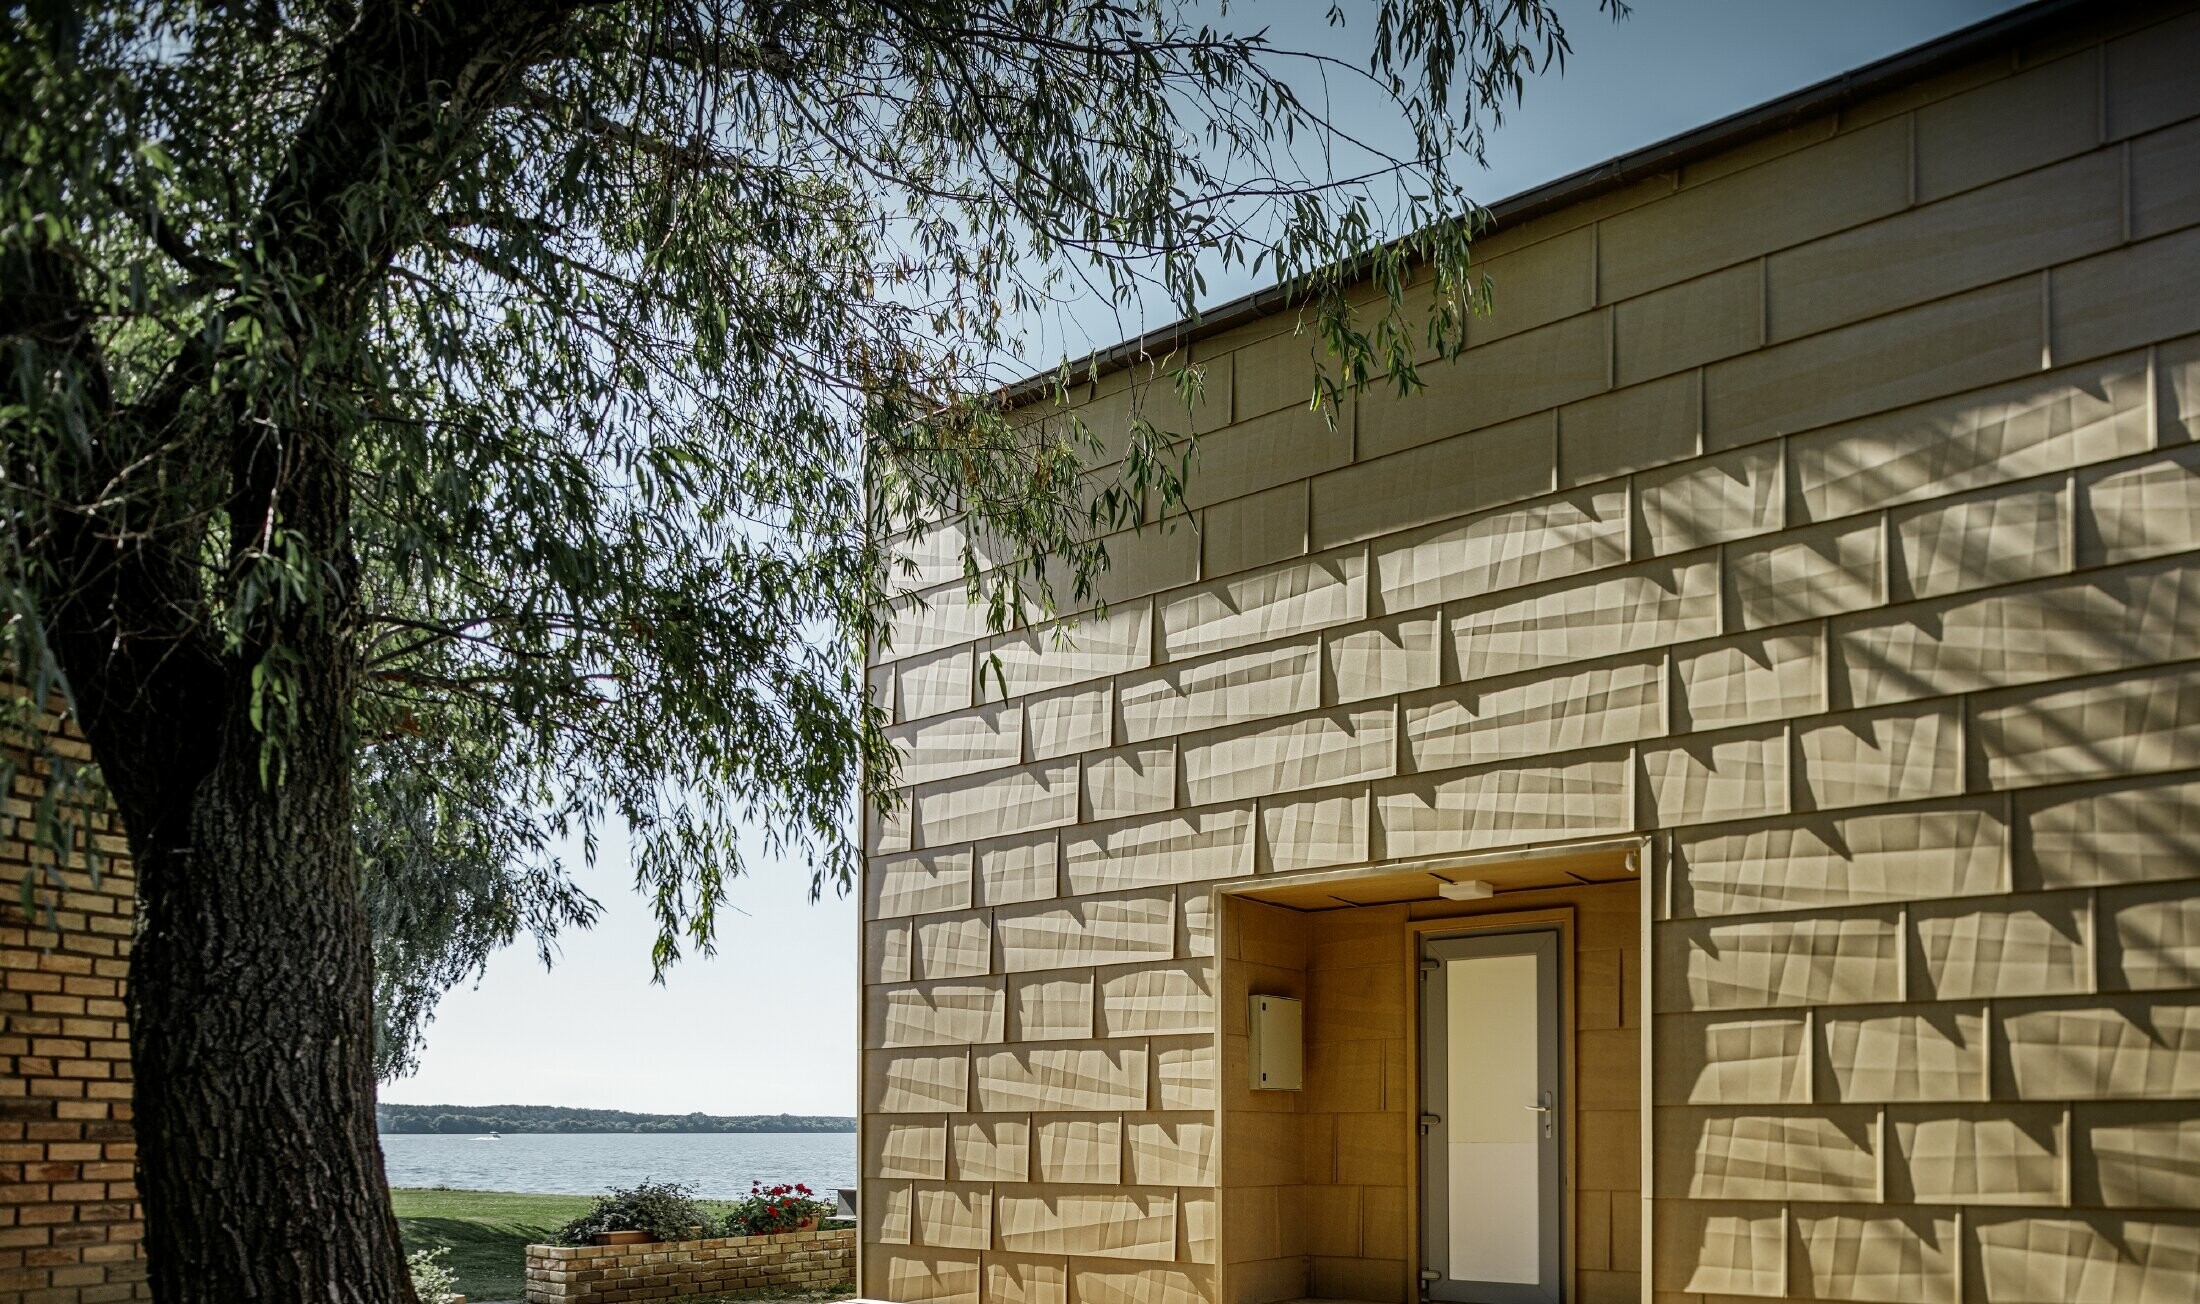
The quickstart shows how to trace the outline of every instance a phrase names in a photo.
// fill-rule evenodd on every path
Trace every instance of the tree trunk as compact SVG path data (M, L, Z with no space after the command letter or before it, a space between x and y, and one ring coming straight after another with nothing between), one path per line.
M241 685L234 685L206 773L174 815L191 831L187 847L150 848L139 868L141 931L134 950L129 984L141 1184L154 1296L165 1304L229 1304L243 1300L394 1303L413 1300L386 1191L373 1110L370 939L358 892L350 810L351 764L336 685L344 672L326 663L300 673L304 712L279 786L260 780L261 735L251 726Z

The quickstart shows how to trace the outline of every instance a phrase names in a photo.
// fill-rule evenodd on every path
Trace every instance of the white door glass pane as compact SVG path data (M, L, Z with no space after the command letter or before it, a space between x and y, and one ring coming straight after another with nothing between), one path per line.
M1542 1237L1539 1151L1543 1116L1528 1107L1540 1103L1538 977L1535 955L1502 955L1445 961L1447 1028L1447 1095L1445 1118L1449 1141L1449 1275L1453 1280L1536 1284L1540 1279Z

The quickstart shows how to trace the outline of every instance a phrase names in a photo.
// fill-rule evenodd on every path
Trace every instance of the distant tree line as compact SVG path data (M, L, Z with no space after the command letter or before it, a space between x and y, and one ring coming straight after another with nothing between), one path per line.
M855 1118L845 1116L775 1115L718 1116L697 1112L675 1115L531 1105L456 1106L377 1103L378 1130L383 1133L421 1134L544 1133L849 1133L855 1131Z

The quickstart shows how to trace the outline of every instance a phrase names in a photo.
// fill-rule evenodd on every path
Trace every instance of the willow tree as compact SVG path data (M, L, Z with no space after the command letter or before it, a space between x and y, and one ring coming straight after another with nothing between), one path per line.
M0 6L0 587L19 676L60 682L126 826L141 899L130 986L140 1167L157 1300L409 1300L372 1117L376 960L401 1025L500 941L588 918L554 848L622 836L661 925L657 963L708 945L747 831L836 886L853 876L848 813L884 791L893 765L860 666L894 582L877 541L912 522L966 517L965 583L1003 625L1082 597L1107 558L1099 540L1173 497L1192 450L1178 422L1140 417L1104 473L1080 421L1028 418L1086 378L1066 363L1012 408L1000 383L1061 338L1032 332L1069 298L1144 319L1192 312L1218 271L1282 284L1324 358L1315 406L1372 377L1412 388L1415 358L1454 349L1472 294L1465 172L1525 77L1566 50L1547 0L1389 0L1332 12L1324 50L1295 54L1232 22L1264 11L1146 0L333 0ZM1344 85L1389 116L1348 133L1306 88ZM1172 392L1196 392L1197 369L1173 367Z

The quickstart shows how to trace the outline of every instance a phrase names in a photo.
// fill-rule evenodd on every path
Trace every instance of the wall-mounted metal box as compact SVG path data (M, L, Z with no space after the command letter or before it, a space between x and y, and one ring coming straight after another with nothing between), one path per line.
M1302 1004L1299 1000L1277 996L1253 995L1250 999L1250 1075L1252 1088L1256 1090L1300 1090L1303 1078L1303 1027Z

